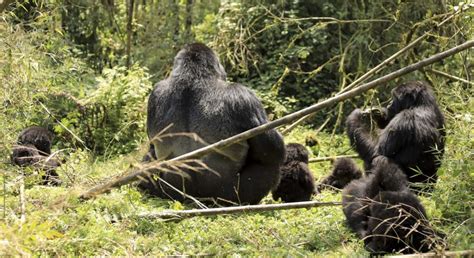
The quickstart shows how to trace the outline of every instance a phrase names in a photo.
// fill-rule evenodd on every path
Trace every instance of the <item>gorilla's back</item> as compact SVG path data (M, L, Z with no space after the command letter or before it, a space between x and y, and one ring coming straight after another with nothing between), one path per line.
M248 90L239 85L228 85L224 81L216 80L208 85L189 85L168 79L157 84L149 100L147 125L148 129L148 135L150 139L161 132L160 140L154 142L157 159L171 159L181 155L232 136L253 127L251 122L245 124L246 120L252 120L251 114L246 114L243 100L239 93ZM233 145L219 151L208 154L202 159L209 169L197 171L184 169L185 173L192 179L193 184L203 184L208 185L221 184L220 176L236 175L245 163L248 150L247 141ZM183 178L169 173L162 177L172 184L181 184ZM197 193L187 193L201 196L216 193L215 189L196 189ZM202 173L209 174L202 177ZM184 186L189 190L193 188ZM161 131L168 127L165 131Z

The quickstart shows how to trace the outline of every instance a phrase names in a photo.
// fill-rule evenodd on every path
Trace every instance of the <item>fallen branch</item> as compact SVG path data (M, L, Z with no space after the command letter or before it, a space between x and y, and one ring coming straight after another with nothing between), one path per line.
M288 124L300 118L318 111L341 101L351 98L394 79L432 64L438 61L474 46L474 40L470 40L458 46L437 54L411 65L405 67L348 91L327 99L311 106L273 121L254 128L228 138L174 158L168 161L175 161L199 157L208 153L251 138L268 130L277 128L283 125ZM108 191L112 188L121 186L136 181L140 177L145 178L149 172L135 169L123 176L109 180L104 183L92 188L80 195L81 199L88 199L94 196ZM152 165L157 165L162 162L157 161L149 164Z
M352 154L354 155L343 155L337 156L323 157L311 158L309 159L309 163L314 163L328 161L333 161L339 158L355 158L360 157L356 154Z
M458 77L441 71L433 69L426 69L426 71L433 73L437 75L439 75L447 78L450 79L462 82L470 85L474 85L474 83L463 78Z
M240 206L220 208L203 209L185 210L166 210L161 212L157 212L140 214L139 217L150 219L182 219L199 216L208 216L226 214L246 213L267 211L282 210L290 209L309 208L331 206L338 206L342 204L339 202L327 202L309 201L304 202L300 202L277 204L256 205Z
M397 258L395 257L404 258L411 258L411 257L415 258L420 258L425 257L423 258L434 257L473 257L474 255L474 250L465 250L461 251L453 251L439 252L419 253L415 254L399 255L389 255L384 257L391 258Z

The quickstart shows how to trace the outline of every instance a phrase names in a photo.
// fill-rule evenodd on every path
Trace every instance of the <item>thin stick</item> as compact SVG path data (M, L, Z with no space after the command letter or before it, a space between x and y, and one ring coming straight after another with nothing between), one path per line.
M426 71L442 76L450 79L459 81L470 85L474 85L474 83L463 78L458 77L441 71L433 69L426 69Z
M415 258L426 257L424 258L433 257L473 257L474 255L474 250L463 250L461 251L456 251L436 252L422 253L403 255L392 255L386 256L384 257L393 258L397 258L395 257L404 258L411 258L411 257Z
M140 214L139 217L151 219L181 219L199 216L208 216L226 214L246 213L255 212L269 211L280 210L295 209L304 208L323 207L328 206L338 206L342 204L339 202L327 202L309 201L304 202L300 202L277 204L256 205L240 206L220 208L203 209L185 210L166 210L161 212L157 212Z
M382 70L383 68L405 52L409 50L422 40L426 38L433 29L432 28L406 46L395 53L373 68L354 81L346 87L336 94L336 96L341 94L357 86L368 78ZM287 133L307 119L311 117L311 116L315 114L310 114L299 119L292 124L286 129L285 128L284 133ZM435 26L435 28L438 28L454 17L462 11L466 10L470 8L470 5L464 9L461 9L455 12L444 20Z
M345 155L335 156L325 157L311 158L309 159L309 163L314 163L328 161L332 161L339 158L355 158L360 157L356 154L352 154L354 155Z
M432 64L438 61L474 46L474 40L470 40L460 45L443 52L437 54L411 65L407 66L389 74L355 88L349 91L327 99L316 104L268 123L262 125L220 141L174 158L168 161L175 161L192 158L199 157L217 149L223 148L235 143L246 140L271 129L277 128L309 114L313 113L339 102L356 96L389 81ZM88 199L98 194L106 192L112 188L121 186L135 181L140 177L145 178L147 171L135 170L123 176L109 180L102 184L96 186L81 194L81 199Z
M25 191L25 187L24 176L23 171L20 177L20 197L19 195L20 201L20 223L23 224L26 222L26 204Z

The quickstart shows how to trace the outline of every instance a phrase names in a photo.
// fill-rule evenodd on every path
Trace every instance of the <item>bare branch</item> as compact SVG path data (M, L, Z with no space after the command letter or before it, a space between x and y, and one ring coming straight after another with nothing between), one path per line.
M447 78L471 85L474 85L474 83L470 81L463 78L458 77L441 71L433 69L426 69L426 71L442 76Z
M255 212L269 211L280 210L292 209L307 208L319 207L332 206L338 206L342 204L339 202L327 202L309 201L304 202L300 202L277 204L256 205L240 206L220 208L203 209L185 210L166 210L161 212L149 213L145 213L138 216L149 219L181 219L199 216L208 216L226 214L246 213Z
M359 157L358 155L354 154L352 155L343 155L337 156L323 157L311 158L309 159L309 163L314 163L328 161L333 161L339 158L355 158Z

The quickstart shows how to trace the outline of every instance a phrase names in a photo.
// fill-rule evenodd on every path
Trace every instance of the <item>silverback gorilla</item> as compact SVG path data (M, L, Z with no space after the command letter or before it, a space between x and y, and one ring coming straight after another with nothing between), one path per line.
M309 154L304 145L294 143L286 144L286 160L280 168L280 181L276 189L272 190L272 196L275 201L281 198L282 201L287 202L309 201L315 190L314 178L308 167Z
M51 153L51 143L55 135L45 128L37 126L32 126L23 130L20 134L17 141L17 145L13 147L13 152L11 158L12 164L24 167L29 166L44 170L45 174L43 177L43 184L58 185L61 183L58 175L54 170L61 165L55 158L49 157Z
M432 88L421 81L412 81L396 87L392 92L392 103L385 109L381 109L374 117L380 130L374 137L371 133L368 114L356 108L348 117L346 123L347 130L351 143L365 163L366 170L370 171L372 159L379 155L393 159L400 167L407 176L408 180L415 183L434 183L437 179L437 170L440 165L440 160L444 152L445 137L444 124L444 118L438 106Z
M185 46L175 57L173 69L170 77L157 83L148 101L147 132L152 143L155 155L149 155L144 160L155 157L159 160L168 160L202 147L206 144L214 143L267 122L266 114L259 100L249 89L239 84L225 82L226 74L215 53L204 44L194 43ZM279 166L283 162L285 154L284 144L281 136L276 130L271 130L247 140L200 157L206 168L198 171L183 167L178 173L159 173L162 180L148 179L140 183L139 187L150 194L163 198L170 198L176 200L184 200L188 194L199 199L226 205L243 203L250 204L258 203L279 181ZM154 139L160 132L167 128L166 133L169 137L164 137L158 140ZM190 133L198 136L202 141L196 140Z
M372 253L400 252L404 253L423 252L430 250L439 238L428 222L426 213L424 208L416 196L408 189L406 176L395 163L382 155L373 160L372 169L372 175L353 181L343 189L343 210L349 226L365 243L366 249Z

